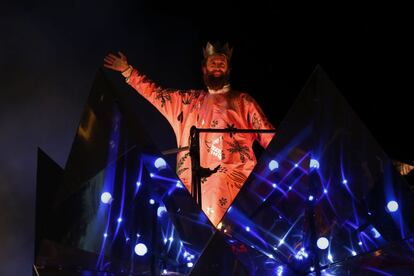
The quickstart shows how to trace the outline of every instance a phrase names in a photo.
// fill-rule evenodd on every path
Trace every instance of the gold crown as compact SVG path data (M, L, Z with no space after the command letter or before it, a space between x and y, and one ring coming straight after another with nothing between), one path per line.
M210 56L215 55L217 54L226 56L227 60L229 61L232 55L233 48L230 48L228 43L225 43L224 46L220 47L222 46L218 43L215 43L214 47L210 42L207 42L207 44L203 51L204 58L206 59Z

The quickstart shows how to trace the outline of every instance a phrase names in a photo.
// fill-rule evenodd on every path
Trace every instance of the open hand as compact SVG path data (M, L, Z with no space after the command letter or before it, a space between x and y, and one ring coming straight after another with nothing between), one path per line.
M104 59L104 67L117 71L122 72L127 69L129 65L128 64L126 56L123 53L119 52L118 51L119 56L109 53Z

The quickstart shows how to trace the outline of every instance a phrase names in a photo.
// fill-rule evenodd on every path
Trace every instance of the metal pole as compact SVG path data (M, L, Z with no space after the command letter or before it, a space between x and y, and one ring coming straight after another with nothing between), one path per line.
M190 132L190 155L191 159L192 177L192 188L191 193L196 202L199 206L201 209L202 207L201 196L201 188L200 165L200 161L199 138L199 129L198 129L194 126L192 126Z

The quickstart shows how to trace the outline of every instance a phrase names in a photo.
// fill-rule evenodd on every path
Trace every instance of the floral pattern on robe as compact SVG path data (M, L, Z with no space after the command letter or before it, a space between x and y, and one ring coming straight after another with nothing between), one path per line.
M207 91L199 90L186 90L188 91L165 89L160 87L134 69L126 82L158 109L168 121L172 127L176 136L177 147L185 147L189 145L190 128L194 125L198 128L225 128L232 127L240 129L274 129L267 119L254 99L246 93L231 90L225 93L217 94L212 94ZM274 136L273 133L262 134L242 133L200 133L200 163L202 167L213 169L220 164L220 169L209 177L202 179L202 194L203 210L213 224L217 226L256 164L256 160L252 146L256 139L262 147L266 148ZM176 168L177 174L187 189L191 192L191 159L188 151L182 151L177 154L177 164Z

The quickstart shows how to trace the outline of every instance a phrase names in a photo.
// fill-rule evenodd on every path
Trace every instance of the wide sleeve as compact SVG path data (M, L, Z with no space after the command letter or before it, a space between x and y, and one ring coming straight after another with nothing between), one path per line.
M132 71L126 79L126 82L153 105L158 109L174 128L177 118L182 110L183 106L182 91L178 90L168 89L163 88L159 86L151 80L144 75L140 73L137 69L133 68Z
M273 126L269 121L256 101L250 96L246 94L246 100L245 104L247 105L247 113L248 111L247 117L248 123L250 128L255 129L269 129L276 130ZM275 133L256 133L256 139L262 147L266 149L270 142L274 138Z

